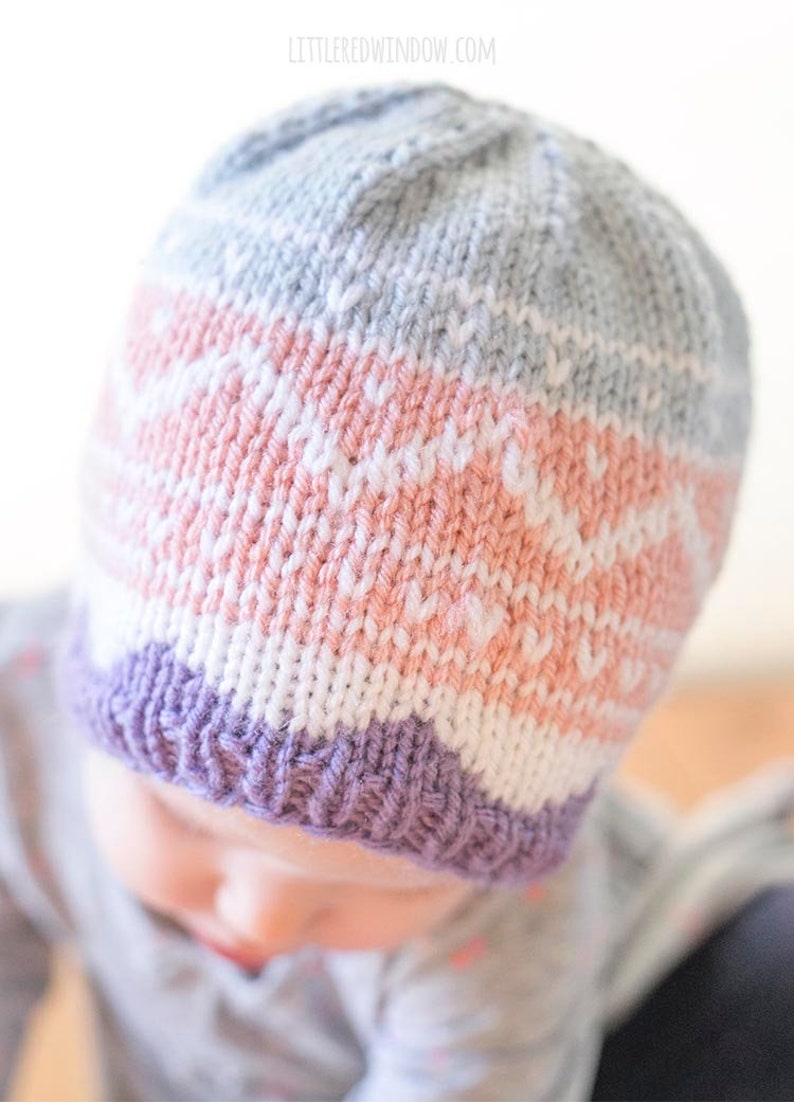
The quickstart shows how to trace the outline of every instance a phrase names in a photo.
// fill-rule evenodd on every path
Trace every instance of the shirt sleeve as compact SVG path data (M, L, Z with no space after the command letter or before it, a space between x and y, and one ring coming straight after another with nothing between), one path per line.
M590 840L582 838L575 858L545 881L514 893L508 905L492 906L493 914L477 931L476 920L433 956L414 954L386 991L364 1076L345 1097L346 1102L476 1102L584 1102L590 1098L603 1040L599 975L604 945L604 866L596 860Z

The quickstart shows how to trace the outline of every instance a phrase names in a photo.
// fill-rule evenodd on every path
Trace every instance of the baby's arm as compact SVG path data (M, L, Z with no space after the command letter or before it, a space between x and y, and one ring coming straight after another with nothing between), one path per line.
M0 879L0 1098L7 1099L19 1051L31 1013L46 990L50 979L51 951L49 944L18 907Z
M470 927L461 942L424 956L415 953L397 961L388 981L366 1075L346 1096L346 1102L417 1102L421 1100L495 1102L582 1102L590 1097L603 1039L598 974L602 957L605 884L602 865L583 837L575 858L541 885L518 896L515 906L496 908L478 932Z
M0 601L0 1098L7 1099L21 1044L32 1012L47 988L51 976L52 951L50 943L24 912L9 887L15 875L15 856L21 851L13 842L19 831L18 809L28 805L28 793L19 791L20 777L11 763L15 760L14 749L22 736L13 689L23 684L28 670L34 667L37 652L31 646L37 635L39 609L45 607L44 602Z

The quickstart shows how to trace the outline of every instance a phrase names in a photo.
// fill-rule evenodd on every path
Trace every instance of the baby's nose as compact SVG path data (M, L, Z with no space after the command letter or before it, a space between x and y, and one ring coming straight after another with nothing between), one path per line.
M255 883L243 878L225 880L216 893L215 906L219 920L231 936L273 953L296 951L309 941L319 919L327 909L319 892L310 886L297 886L281 883Z

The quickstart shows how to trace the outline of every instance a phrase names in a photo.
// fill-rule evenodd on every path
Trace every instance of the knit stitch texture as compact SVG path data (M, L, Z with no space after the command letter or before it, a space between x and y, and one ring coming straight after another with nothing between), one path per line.
M748 323L723 265L680 211L624 162L557 123L437 82L341 90L300 102L238 135L212 157L155 240L112 352L84 454L81 477L81 554L71 594L71 629L60 659L59 691L74 721L93 743L129 764L213 801L487 883L528 883L564 860L583 815L660 693L723 561L740 486L751 416Z

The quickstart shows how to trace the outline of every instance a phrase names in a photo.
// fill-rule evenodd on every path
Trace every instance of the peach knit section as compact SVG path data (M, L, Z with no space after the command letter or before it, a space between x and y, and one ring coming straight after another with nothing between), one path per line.
M550 412L532 396L494 381L476 388L456 374L405 361L392 363L293 331L283 319L265 325L252 315L150 285L139 289L131 311L123 365L144 404L139 422L114 405L109 387L103 393L95 420L96 456L86 475L89 551L104 569L144 597L207 614L289 630L301 648L324 642L338 657L354 650L370 660L394 663L406 679L419 672L430 686L443 683L480 693L485 705L503 700L506 685L492 673L509 669L518 683L545 674L560 684L582 684L590 702L622 699L627 708L644 708L659 669L669 664L669 643L658 639L685 633L701 604L703 580L693 569L688 541L706 542L711 572L717 569L739 476L678 455L564 411ZM246 352L233 356L244 336L265 352L273 387L288 375L290 407L263 397L262 379L246 384ZM145 391L173 371L185 398L171 410L146 418ZM218 386L192 386L185 365L207 355L228 357ZM341 464L319 469L306 461L307 433L319 425ZM332 606L345 624L365 614L378 633L373 644L328 622ZM539 723L553 721L555 708L517 695L507 701L513 717L531 710ZM409 658L396 643L396 626L410 636L418 620L430 648ZM554 597L564 605L592 607L596 622L584 633L582 618L563 616ZM239 602L207 589L217 573L230 580ZM579 735L608 739L601 722L583 715ZM142 568L149 552L172 567L171 577ZM432 646L447 654L455 646L467 665L431 660ZM150 532L152 517L168 518L166 534L158 546ZM285 580L280 566L296 554L303 564ZM285 417L302 421L301 432L283 438ZM102 517L103 542L92 539L91 513ZM384 460L399 454L399 479ZM366 468L368 479L355 479L356 461ZM356 598L349 591L364 578L368 583ZM686 507L681 513L670 504L678 493ZM323 528L305 518L322 512ZM134 500L133 513L117 506Z

